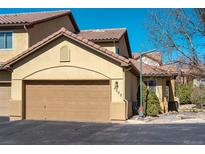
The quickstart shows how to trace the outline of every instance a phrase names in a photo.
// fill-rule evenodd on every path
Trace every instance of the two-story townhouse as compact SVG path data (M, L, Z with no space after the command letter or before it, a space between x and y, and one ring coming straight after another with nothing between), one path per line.
M135 66L130 62L131 54L129 46L129 42L126 29L94 30L94 33L88 35L89 31L80 31L70 11L53 11L51 12L44 12L0 15L0 73L0 115L9 116L11 120L31 119L44 120L60 120L83 121L94 121L125 120L132 115L132 103L136 101L137 87L137 77L139 73ZM95 36L100 37L97 42Z

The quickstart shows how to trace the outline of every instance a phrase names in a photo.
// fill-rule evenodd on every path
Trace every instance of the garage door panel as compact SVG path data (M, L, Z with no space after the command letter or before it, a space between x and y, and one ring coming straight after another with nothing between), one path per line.
M32 82L30 81L26 83L26 119L38 119L39 116L42 118L40 119L55 120L71 120L73 121L78 120L82 121L109 120L110 93L109 85L109 81L36 81ZM40 113L37 118L38 108ZM36 110L32 110L33 107ZM43 118L41 116L45 116Z

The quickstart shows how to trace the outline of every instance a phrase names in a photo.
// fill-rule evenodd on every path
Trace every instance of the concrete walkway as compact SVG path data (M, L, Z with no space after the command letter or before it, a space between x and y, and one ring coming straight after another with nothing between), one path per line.
M125 122L125 123L132 124L161 124L184 123L205 123L205 112L193 113L195 112L181 112L179 113L174 113L162 114L156 117L148 117L141 119L143 118L139 118L139 116L134 116L130 119L126 121Z

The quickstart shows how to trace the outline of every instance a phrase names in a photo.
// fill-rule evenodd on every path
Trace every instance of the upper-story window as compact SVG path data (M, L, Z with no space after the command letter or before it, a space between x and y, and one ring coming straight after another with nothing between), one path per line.
M116 49L116 53L119 54L120 54L120 50L118 46Z
M11 49L12 47L12 32L0 32L0 49Z

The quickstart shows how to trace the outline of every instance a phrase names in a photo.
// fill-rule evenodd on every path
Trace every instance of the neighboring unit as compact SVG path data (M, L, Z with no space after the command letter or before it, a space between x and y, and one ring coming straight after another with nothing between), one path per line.
M194 87L205 87L205 66L201 64L201 65L198 66L198 68L191 66L181 66L177 79L177 82L180 84L186 84L190 82L192 82Z
M150 53L144 54L144 56L142 58L142 70L143 80L149 89L155 92L160 102L161 107L163 112L168 112L168 102L171 102L175 100L175 81L177 74L176 67L175 67L168 65L163 64L162 60L162 56L161 52L160 52L155 51ZM140 54L138 53L134 54L133 53L134 62L135 66L140 70Z

